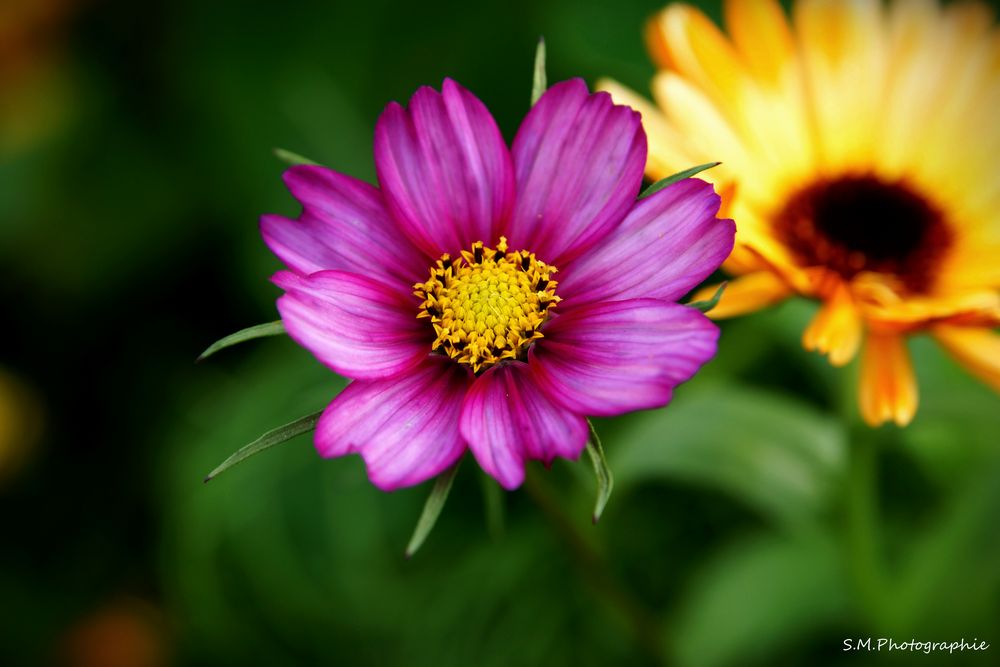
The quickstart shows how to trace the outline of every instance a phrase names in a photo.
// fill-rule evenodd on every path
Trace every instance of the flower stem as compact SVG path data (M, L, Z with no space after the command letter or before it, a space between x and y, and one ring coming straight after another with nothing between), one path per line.
M632 632L637 643L648 657L658 664L667 664L656 618L614 575L606 558L592 543L592 538L584 535L579 525L568 516L543 482L529 469L524 487L571 553L575 565L593 590L623 617Z
M846 515L848 558L851 576L854 580L860 608L874 625L879 626L883 619L882 608L884 581L879 541L878 480L877 464L878 460L877 441L868 433L861 434L856 428L849 451L849 462L846 493Z

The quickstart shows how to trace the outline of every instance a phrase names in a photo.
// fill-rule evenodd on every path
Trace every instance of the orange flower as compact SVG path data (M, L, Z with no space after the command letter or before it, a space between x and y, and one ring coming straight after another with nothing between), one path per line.
M988 8L975 2L941 6L932 1L898 0L886 7L878 0L798 0L790 22L774 0L728 0L725 4L726 36L700 11L682 4L669 5L647 24L647 42L659 70L652 85L656 106L611 80L600 84L620 102L641 111L649 142L648 176L656 180L691 165L721 159L724 164L704 174L724 197L724 214L737 220L737 245L724 267L736 276L712 316L727 317L754 311L799 293L823 303L802 337L805 348L826 354L835 366L850 362L862 346L860 408L868 424L909 424L917 409L918 393L905 338L913 333L928 332L960 363L1000 392L1000 337L993 330L1000 322L1000 186L996 158L1000 151L1000 125L994 118L1000 99L1000 37Z

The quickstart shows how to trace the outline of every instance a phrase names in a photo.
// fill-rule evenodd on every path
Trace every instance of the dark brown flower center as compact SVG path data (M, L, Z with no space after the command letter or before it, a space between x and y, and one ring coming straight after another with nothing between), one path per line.
M805 266L825 266L848 279L865 270L893 275L911 292L926 292L932 285L937 264L952 241L952 233L939 210L930 202L902 182L885 182L873 176L853 175L836 179L819 181L795 193L774 220L775 230L779 237Z

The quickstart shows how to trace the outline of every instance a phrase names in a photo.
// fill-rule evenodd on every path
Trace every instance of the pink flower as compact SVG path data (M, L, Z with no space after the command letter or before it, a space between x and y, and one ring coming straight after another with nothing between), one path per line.
M357 452L364 458L372 483L386 490L417 484L447 470L469 448L482 468L510 490L522 484L526 459L578 458L588 438L587 416L607 416L666 405L675 386L689 379L715 353L718 330L703 314L674 302L714 271L733 249L733 221L717 219L720 200L707 183L688 178L637 202L646 159L646 140L637 112L614 104L606 93L590 94L581 79L562 82L549 89L526 116L509 150L485 105L454 81L445 80L442 92L424 86L413 95L407 108L390 103L376 125L374 152L380 189L320 166L296 166L285 172L285 183L304 208L297 221L267 214L260 220L265 243L289 267L272 278L285 291L277 305L289 335L331 369L353 380L323 413L314 436L318 452L328 458Z

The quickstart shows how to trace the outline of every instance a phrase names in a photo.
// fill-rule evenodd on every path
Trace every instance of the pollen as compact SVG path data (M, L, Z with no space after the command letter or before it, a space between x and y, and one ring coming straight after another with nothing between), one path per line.
M414 285L414 294L423 300L417 318L428 318L437 336L432 349L470 367L477 373L505 359L524 359L532 342L543 337L540 328L560 299L555 293L557 283L551 277L558 269L537 259L535 254L522 250L509 252L506 237L501 237L496 249L487 247L480 240L454 260L447 252L431 267L429 280Z

